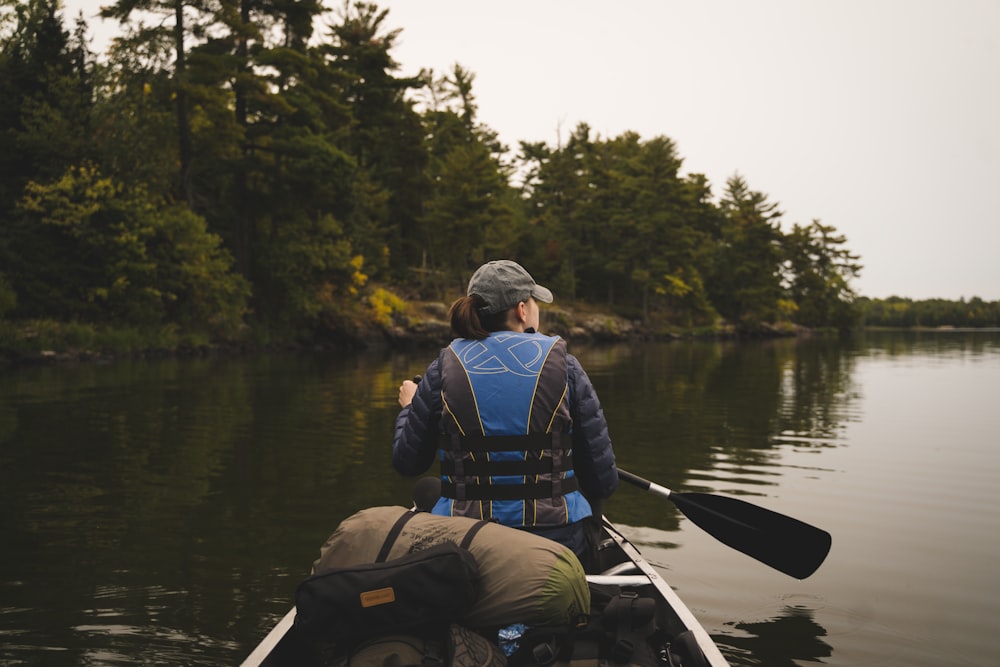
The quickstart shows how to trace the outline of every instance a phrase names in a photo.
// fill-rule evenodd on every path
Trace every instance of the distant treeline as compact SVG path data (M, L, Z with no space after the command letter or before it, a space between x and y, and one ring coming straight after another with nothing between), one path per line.
M859 303L864 314L864 325L869 326L902 327L908 328L917 327L1000 327L1000 301L987 302L977 297L966 300L953 301L941 299L913 300L899 297L891 297L887 299L876 299L860 298Z
M103 17L118 20L121 32L104 58L94 56L82 18L67 28L56 0L0 0L0 317L9 321L48 320L172 329L225 340L250 330L286 337L349 329L360 322L386 321L410 299L446 299L459 294L472 271L485 259L515 257L565 302L593 303L655 326L713 326L722 320L748 330L776 320L815 327L851 328L863 320L862 302L849 283L862 268L834 227L815 221L783 228L779 206L735 174L718 194L702 174L681 175L682 160L669 137L598 137L583 123L553 144L523 143L512 151L478 120L472 73L456 64L452 71L400 78L392 54L399 32L384 29L387 12L372 4L347 2L331 16L317 0L203 3L192 0L122 0L104 3Z

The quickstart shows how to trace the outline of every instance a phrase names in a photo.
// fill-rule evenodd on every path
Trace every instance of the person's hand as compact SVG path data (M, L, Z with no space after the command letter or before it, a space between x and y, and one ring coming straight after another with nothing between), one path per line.
M417 384L411 380L404 380L399 387L398 401L401 407L406 407L411 403L417 388Z

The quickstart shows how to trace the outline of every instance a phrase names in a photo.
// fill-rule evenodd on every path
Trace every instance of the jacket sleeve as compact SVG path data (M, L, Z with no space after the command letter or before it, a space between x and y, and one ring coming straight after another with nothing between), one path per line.
M442 405L441 396L441 376L439 359L435 359L428 367L409 406L403 408L397 415L392 450L392 464L398 473L408 476L416 476L426 471L433 464L438 444L439 423Z
M596 392L589 378L577 359L571 354L567 354L567 370L570 393L570 410L573 423L574 468L585 497L609 498L618 486L618 473L607 423Z

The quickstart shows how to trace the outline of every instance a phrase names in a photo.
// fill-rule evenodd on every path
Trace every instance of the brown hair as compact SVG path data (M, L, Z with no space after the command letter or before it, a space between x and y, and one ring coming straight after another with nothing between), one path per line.
M507 330L508 310L490 314L480 314L479 309L486 307L486 302L478 295L469 295L458 298L451 306L449 310L449 316L453 333L460 338L480 340L487 338L490 332Z

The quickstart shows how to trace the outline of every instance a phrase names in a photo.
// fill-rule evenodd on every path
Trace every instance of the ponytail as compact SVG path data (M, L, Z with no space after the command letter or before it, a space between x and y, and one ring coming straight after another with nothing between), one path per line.
M485 301L478 295L462 296L452 304L449 310L449 316L453 333L460 338L480 340L487 338L490 332L503 330L507 328L508 311L502 311L498 313L480 315L479 309L486 306Z

